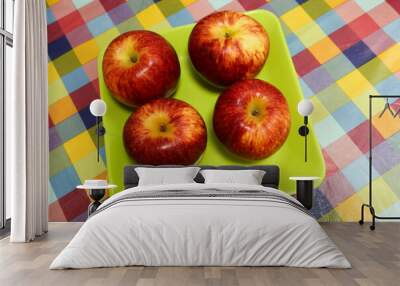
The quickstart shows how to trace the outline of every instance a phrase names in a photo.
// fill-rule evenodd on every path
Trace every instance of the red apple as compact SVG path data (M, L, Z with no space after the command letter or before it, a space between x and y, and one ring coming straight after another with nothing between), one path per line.
M229 88L222 92L217 101L214 112L213 119L213 124L215 133L219 140L232 152L244 158L249 159L256 160L265 158L271 155L281 147L287 138L289 132L291 120L287 102L285 98L279 90L274 86L261 80L255 79L238 81Z
M262 68L267 58L269 51L269 41L268 34L260 23L250 17L238 12L228 11L221 11L209 15L199 21L193 29L190 35L188 48L191 60L196 70L209 81L219 86L228 86L239 80L254 78Z
M174 93L180 76L180 64L176 53L173 47L161 36L153 32L141 30L125 32L112 41L107 48L104 55L102 66L104 80L106 85L116 99L122 103L131 107L138 106L157 98L167 97Z
M207 131L205 123L199 113L189 104L180 100L174 99L157 99L141 106L133 113L127 121L124 128L123 136L125 147L128 153L137 163L144 164L158 165L173 164L185 165L194 164L200 157L206 148L207 138Z

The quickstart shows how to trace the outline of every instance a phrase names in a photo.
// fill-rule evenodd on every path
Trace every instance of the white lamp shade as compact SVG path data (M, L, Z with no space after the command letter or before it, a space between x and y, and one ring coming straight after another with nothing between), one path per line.
M105 115L107 107L105 102L104 101L100 99L95 99L97 100L93 100L90 105L90 110L91 114L97 117L100 117Z
M307 116L311 114L313 111L314 107L312 102L310 101L312 100L305 99L301 101L300 101L298 105L298 113L303 116Z

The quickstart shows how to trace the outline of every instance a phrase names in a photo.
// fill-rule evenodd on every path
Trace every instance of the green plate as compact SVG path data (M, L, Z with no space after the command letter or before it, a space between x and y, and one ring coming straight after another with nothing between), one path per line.
M303 119L297 112L297 104L303 97L297 77L279 20L274 14L264 10L257 10L246 13L260 22L269 34L270 42L270 53L262 71L258 74L257 78L268 81L280 89L288 100L292 121L291 129L288 138L282 147L274 154L268 158L257 161L250 161L241 159L229 153L214 135L212 125L212 116L215 103L221 90L211 86L200 79L191 65L187 50L188 39L194 24L163 30L156 31L169 41L175 49L179 57L181 66L181 78L174 97L187 102L196 108L206 122L208 131L208 141L206 150L198 164L211 165L262 165L275 164L279 166L281 171L280 189L292 193L295 189L294 182L289 180L289 176L318 176L322 179L315 183L317 187L325 175L325 166L321 151L310 123L310 134L308 138L308 162L304 163L304 137L298 136L298 129L302 124ZM120 186L114 192L122 191L123 187L123 169L125 165L136 163L127 154L123 145L122 134L123 127L132 110L118 103L111 95L104 82L102 72L102 60L106 46L98 57L100 95L107 105L107 112L103 119L106 130L105 139L105 147L109 181Z

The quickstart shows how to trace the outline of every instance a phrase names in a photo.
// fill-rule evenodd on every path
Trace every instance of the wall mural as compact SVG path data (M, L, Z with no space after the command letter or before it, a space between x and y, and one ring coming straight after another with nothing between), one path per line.
M106 132L104 137L108 176L109 180L121 187L113 190L113 194L123 188L123 166L137 164L257 165L279 164L282 174L280 184L282 190L291 192L295 189L294 182L289 180L290 176L311 174L324 177L324 160L314 132L308 136L310 160L306 165L304 160L303 141L296 130L305 120L297 113L297 104L303 97L299 83L279 20L273 13L265 10L255 10L244 13L227 11L210 14L196 24L184 25L154 32L138 30L121 34L98 54L100 97L106 102L108 110L103 119Z
M259 8L270 11L280 18L305 97L310 98L316 107L311 119L325 158L326 177L316 192L316 206L313 210L314 215L322 221L350 221L359 219L359 206L367 197L367 136L368 93L395 93L400 83L400 50L398 30L400 26L400 5L395 1L289 0L285 1L195 1L191 0L133 1L48 0L49 98L50 146L50 175L49 214L51 221L80 221L85 219L89 200L85 192L75 189L85 178L107 178L104 147L101 162L96 162L95 135L95 120L89 112L89 103L99 95L107 87L114 92L114 100L129 106L143 104L150 98L168 96L176 87L180 74L176 54L160 35L148 32L141 37L152 37L163 49L163 62L168 62L168 76L161 77L149 94L131 93L128 88L139 84L124 86L116 84L112 77L119 77L117 64L111 60L115 44L135 38L135 32L125 34L108 47L102 62L103 75L98 75L98 60L109 43L120 35L131 30L151 29L156 31L192 23L217 10L245 11ZM278 99L283 97L277 89L262 81L242 81L222 93L213 112L214 124L205 124L196 108L177 99L163 99L144 105L123 122L124 138L128 153L137 160L151 163L152 155L138 147L143 145L134 134L140 134L140 120L168 106L174 115L185 109L193 123L182 122L182 126L196 124L196 141L205 143L191 145L191 151L181 157L194 162L203 154L207 137L207 127L215 130L215 135L229 151L247 159L259 159L273 154L287 139L284 131L280 141L261 153L237 144L225 127L235 123L214 119L226 117L225 111L234 96L247 85L274 93ZM375 193L377 212L387 216L400 211L400 191L396 186L396 171L400 172L400 156L396 155L398 140L396 134L400 127L384 118L374 121L375 152L379 158L374 166L375 183L381 190ZM202 76L217 85L225 85L237 80L235 74L206 69L210 64L195 56L199 54L196 36L203 32L196 29L192 34L189 52L193 64ZM138 60L138 52L127 49L122 60L128 65ZM170 126L160 129L165 119L159 116L154 119L155 131L167 134ZM288 114L281 123L289 124ZM252 67L255 75L261 67ZM269 51L260 51L265 58ZM266 60L261 55L260 66ZM189 144L183 138L181 144Z

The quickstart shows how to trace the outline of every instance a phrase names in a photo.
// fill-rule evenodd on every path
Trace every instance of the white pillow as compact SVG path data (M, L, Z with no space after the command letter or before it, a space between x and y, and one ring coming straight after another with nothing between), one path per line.
M257 185L261 185L264 176L266 172L261 170L223 170L208 169L200 171L200 172L204 178L206 184L211 183L229 183L240 184Z
M138 186L153 185L178 184L191 183L195 183L194 179L198 173L200 169L199 167L182 167L160 168L156 167L154 168L138 167L134 169L138 175L139 179Z

